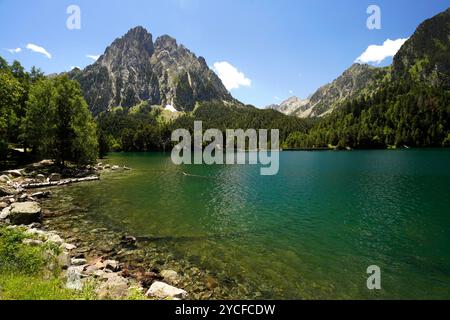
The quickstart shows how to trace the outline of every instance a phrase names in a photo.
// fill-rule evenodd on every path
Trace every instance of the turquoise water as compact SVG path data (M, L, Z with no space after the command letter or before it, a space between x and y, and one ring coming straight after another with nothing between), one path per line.
M133 171L107 175L100 182L78 185L65 189L74 199L89 204L89 213L99 221L137 236L155 237L177 256L231 278L241 280L256 297L290 299L385 299L450 298L450 150L399 150L394 151L316 152L283 152L280 156L280 170L277 176L259 176L259 166L194 165L178 167L172 164L168 154L148 153L111 154L107 161L132 167ZM371 265L380 266L382 290L372 292L366 288L366 268Z

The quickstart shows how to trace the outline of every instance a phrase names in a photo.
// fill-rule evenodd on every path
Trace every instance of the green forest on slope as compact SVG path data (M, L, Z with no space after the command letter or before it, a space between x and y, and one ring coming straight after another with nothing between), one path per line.
M347 100L340 102L333 112L321 118L302 119L285 115L273 110L261 110L249 105L245 106L236 101L196 101L193 111L176 113L163 110L161 106L152 106L145 102L130 108L117 107L99 114L94 119L78 82L70 79L65 74L46 78L42 72L34 67L28 73L17 60L10 65L0 56L0 166L10 166L22 158L51 158L61 165L68 161L80 164L90 163L110 151L169 151L174 144L170 139L173 129L184 128L193 132L194 120L203 120L203 129L279 129L281 147L287 149L355 148L359 149L409 147L450 147L450 8L444 12L423 22L395 56L391 68L381 68L374 75L371 84Z

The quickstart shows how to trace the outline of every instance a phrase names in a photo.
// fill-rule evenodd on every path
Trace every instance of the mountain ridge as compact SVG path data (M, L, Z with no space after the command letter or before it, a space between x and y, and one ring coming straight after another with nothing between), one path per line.
M69 77L80 83L84 96L94 115L110 110L115 107L122 107L127 109L143 102L153 105L171 105L179 111L192 111L198 101L211 101L216 100L233 103L239 102L232 97L219 78L208 66L204 58L197 56L168 35L162 35L153 42L153 35L141 26L137 26L131 29L123 36L114 40L105 50L98 60L82 70L76 69L69 72Z

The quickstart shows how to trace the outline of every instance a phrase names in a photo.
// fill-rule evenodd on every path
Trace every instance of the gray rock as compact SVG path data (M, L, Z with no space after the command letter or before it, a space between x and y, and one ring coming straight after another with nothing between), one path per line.
M164 282L156 281L151 286L149 290L147 291L146 296L150 297L154 297L158 299L186 299L188 295L186 291L172 286L165 283Z
M12 223L18 225L22 224L26 225L30 224L34 222L40 222L42 218L41 213L41 209L38 203L34 202L19 202L17 203L13 203L10 210L9 214L9 218Z
M111 167L111 170L119 170L120 169L119 166L115 165Z
M57 256L57 259L58 265L64 269L68 268L71 264L71 260L70 256L68 252L63 252Z
M116 273L106 274L106 281L100 284L99 288L97 290L98 295L100 299L111 298L117 299L124 298L128 295L128 280L121 276Z
M82 266L86 265L87 261L86 259L82 258L72 258L71 260L71 264L75 266Z
M68 289L75 290L82 290L83 288L82 274L83 270L83 266L70 266L67 270L67 279L66 286Z
M11 207L5 207L5 209L4 207L0 213L0 220L2 220L7 219L10 213L10 211Z
M8 207L8 204L5 202L0 202L0 209L4 209L4 208Z
M46 233L47 242L51 242L60 245L62 245L64 242L61 237L57 234L52 232L48 232L50 233Z

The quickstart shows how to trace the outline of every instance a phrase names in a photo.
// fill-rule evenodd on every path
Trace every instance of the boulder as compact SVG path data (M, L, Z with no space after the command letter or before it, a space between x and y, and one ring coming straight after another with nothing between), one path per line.
M155 281L151 286L149 290L147 291L146 296L150 297L154 297L158 299L183 299L187 298L188 295L186 291L172 286L167 284L163 282Z
M0 210L4 209L4 208L8 207L8 204L5 202L0 202Z
M107 280L105 282L101 283L97 290L97 293L100 299L111 298L116 299L125 298L128 294L128 280L121 276L116 273L104 274Z
M115 165L111 167L111 170L119 170L120 169L119 166Z
M50 173L49 180L50 181L60 181L61 179L61 174L57 173L52 173L51 175Z
M9 214L8 218L9 218L12 224L21 225L21 224L28 225L34 222L40 222L42 218L41 213L41 209L38 203L34 202L18 202L11 205Z

